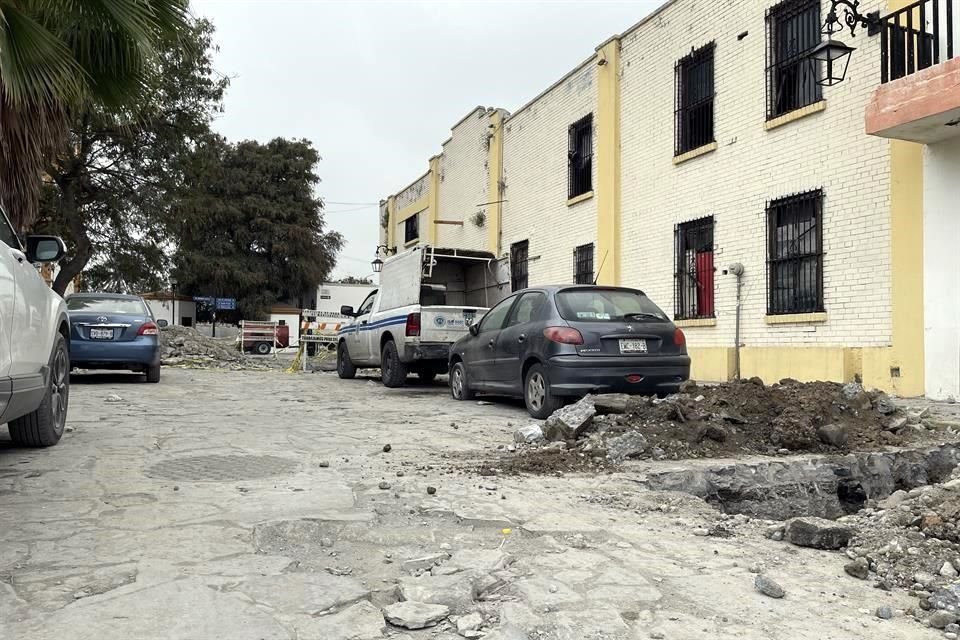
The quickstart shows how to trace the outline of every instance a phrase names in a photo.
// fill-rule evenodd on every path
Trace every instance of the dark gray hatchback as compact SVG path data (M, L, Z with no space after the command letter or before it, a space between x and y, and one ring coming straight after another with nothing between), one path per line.
M680 384L689 378L690 364L683 332L675 326L665 313L641 291L634 289L585 285L536 287L515 293L490 310L450 351L450 392L456 400L469 400L479 393L523 397L530 415L544 419L562 405L565 398L578 397L591 393L669 394L677 391Z

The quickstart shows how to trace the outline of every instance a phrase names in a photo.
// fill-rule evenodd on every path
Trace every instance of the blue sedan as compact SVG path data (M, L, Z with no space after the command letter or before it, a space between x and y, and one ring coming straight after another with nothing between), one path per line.
M103 293L84 293L68 296L66 300L71 326L70 359L72 368L120 370L127 370L146 374L146 382L157 383L160 379L160 357L159 328L166 325L165 320L155 321L146 303L139 296Z

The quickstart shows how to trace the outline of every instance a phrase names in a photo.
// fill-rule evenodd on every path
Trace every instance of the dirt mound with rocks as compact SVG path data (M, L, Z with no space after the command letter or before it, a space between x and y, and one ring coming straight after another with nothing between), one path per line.
M160 333L161 353L161 362L163 366L190 368L217 368L266 370L272 368L269 360L258 360L249 357L239 351L233 338L213 338L200 334L195 328L176 326L163 327Z

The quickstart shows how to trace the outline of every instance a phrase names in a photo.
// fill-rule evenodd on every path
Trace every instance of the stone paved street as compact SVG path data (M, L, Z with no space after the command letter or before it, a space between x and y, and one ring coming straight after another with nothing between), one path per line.
M76 378L67 433L59 445L47 450L14 450L3 432L0 441L0 631L1 639L98 639L362 640L382 637L448 640L485 635L490 640L762 639L940 638L902 615L883 621L873 614L881 605L901 610L912 604L906 594L886 592L844 575L844 555L798 548L757 535L703 536L720 514L692 496L641 491L634 480L639 472L555 477L479 475L476 461L490 458L528 419L520 404L455 403L440 384L389 391L373 380L342 381L331 374L165 370L159 386L120 376ZM437 626L415 631L387 624L383 617L430 623L431 610L395 606L398 599L432 603L442 619ZM783 587L787 597L774 600L754 590L756 564Z

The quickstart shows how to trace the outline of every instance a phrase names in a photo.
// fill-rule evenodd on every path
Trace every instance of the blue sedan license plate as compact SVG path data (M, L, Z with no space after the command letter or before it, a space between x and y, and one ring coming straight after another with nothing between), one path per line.
M635 353L646 353L647 349L646 340L642 339L622 339L619 341L620 345L620 351L622 354Z
M90 328L90 338L94 340L112 340L114 336L114 332L113 329L104 329Z

